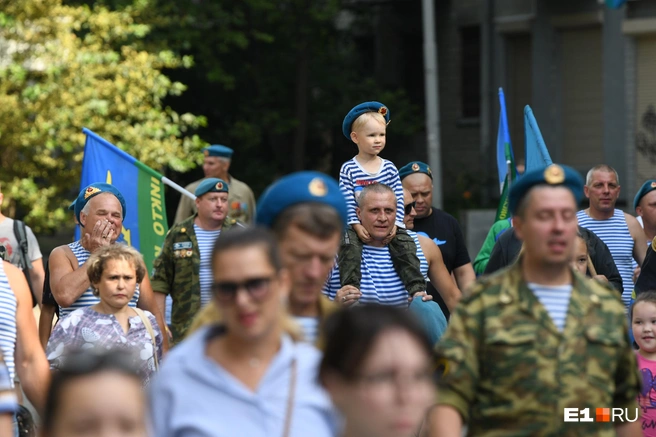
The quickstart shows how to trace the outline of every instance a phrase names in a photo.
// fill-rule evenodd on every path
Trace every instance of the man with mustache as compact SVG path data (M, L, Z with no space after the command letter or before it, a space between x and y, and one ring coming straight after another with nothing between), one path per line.
M231 226L232 221L226 220L229 208L228 200L229 192L228 182L217 178L207 178L199 184L195 192L196 198L195 203L198 211L169 230L161 251L153 266L152 285L157 303L161 311L164 312L166 295L170 295L172 299L171 318L171 328L174 344L182 340L194 317L203 306L211 301L212 295L211 287L212 281L211 254L215 241L224 230Z
M579 225L595 233L608 247L622 279L623 287L622 299L625 306L629 306L634 286L633 279L634 259L639 267L643 263L648 242L641 227L636 218L615 207L620 191L618 174L613 168L604 164L593 167L587 174L584 192L590 203L588 208L577 213Z

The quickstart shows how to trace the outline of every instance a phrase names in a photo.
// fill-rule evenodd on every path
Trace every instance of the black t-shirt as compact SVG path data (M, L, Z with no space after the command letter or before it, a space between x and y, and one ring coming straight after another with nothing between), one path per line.
M415 218L413 231L427 236L435 242L439 246L446 268L450 274L455 269L471 262L460 226L457 220L449 214L433 207L432 212L429 216L419 219ZM443 300L433 285L429 283L427 292L432 295L435 301L439 304L447 318L450 314Z

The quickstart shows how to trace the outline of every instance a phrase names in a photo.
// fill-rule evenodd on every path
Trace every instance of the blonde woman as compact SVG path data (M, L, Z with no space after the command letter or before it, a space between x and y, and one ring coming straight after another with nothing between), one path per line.
M285 320L288 316L285 307L290 287L290 276L282 266L275 240L268 231L257 229L227 231L218 238L212 253L213 295L219 318L216 323L202 328L172 350L151 388L151 410L153 417L154 434L158 437L193 436L229 437L236 436L263 437L275 436L292 437L335 437L337 430L336 414L327 395L318 383L317 370L321 354L313 346L297 341L285 331Z
M75 310L56 326L48 343L46 354L52 368L60 367L68 351L88 348L107 349L118 348L129 349L134 352L135 363L140 369L146 385L155 371L162 352L162 335L152 313L127 306L135 293L136 286L146 276L146 270L141 254L131 247L121 244L113 244L100 249L89 258L87 273L95 296L100 297L100 302L90 307Z

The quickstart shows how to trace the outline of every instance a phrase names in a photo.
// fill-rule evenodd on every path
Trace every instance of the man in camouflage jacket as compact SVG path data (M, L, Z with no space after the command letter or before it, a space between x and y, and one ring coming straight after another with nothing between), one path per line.
M211 178L203 181L196 191L199 212L186 219L169 230L164 242L161 253L155 261L153 267L152 285L158 305L163 309L166 295L171 295L173 302L171 314L171 329L174 343L180 342L184 337L187 330L201 307L201 292L200 277L201 255L194 225L198 225L202 228L224 231L237 222L227 217L228 201L228 186L224 181ZM208 200L206 196L223 196L214 207L208 208L202 203Z
M628 340L628 328L623 306L616 291L606 285L579 275L569 266L577 225L575 200L580 200L583 182L575 170L554 165L528 173L512 187L509 203L516 216L515 230L524 241L524 252L516 264L476 283L460 302L438 347L445 373L440 382L439 401L429 417L430 437L461 436L463 425L467 424L470 436L641 436L640 422L601 421L596 418L597 408L622 408L632 420L638 412L639 375L634 354ZM574 418L591 417L592 421L564 422L565 408L574 408Z

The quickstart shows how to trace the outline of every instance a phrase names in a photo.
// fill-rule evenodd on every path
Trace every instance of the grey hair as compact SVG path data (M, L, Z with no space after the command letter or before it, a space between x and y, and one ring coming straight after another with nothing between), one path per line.
M381 194L390 193L393 195L395 204L397 200L396 195L392 188L387 185L380 183L375 183L371 185L365 186L361 192L357 202L359 207L363 208L365 200L369 193L374 193Z
M593 177L593 173L597 171L601 171L610 173L614 173L616 180L616 182L619 186L619 178L618 174L616 170L610 166L605 164L600 164L590 169L586 176L586 186L590 186Z

